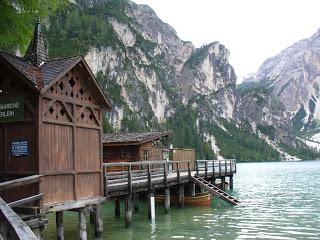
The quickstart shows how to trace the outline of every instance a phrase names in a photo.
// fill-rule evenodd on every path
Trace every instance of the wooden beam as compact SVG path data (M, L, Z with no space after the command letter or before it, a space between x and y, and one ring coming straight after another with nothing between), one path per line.
M42 193L40 194L38 194L34 196L29 197L19 200L9 203L8 206L12 208L15 207L23 205L39 200L43 198L44 194Z
M0 191L1 191L14 188L31 184L36 183L41 181L41 175L32 175L34 176L30 176L13 180L0 183Z
M92 198L81 200L69 202L64 204L52 205L46 205L45 207L45 211L46 213L51 212L64 211L74 209L79 209L89 205L96 205L101 203L105 201L106 198L102 197L98 197L96 198Z
M26 240L37 240L37 238L30 228L27 225L10 207L6 204L2 198L0 198L0 215L1 223L7 222L6 223L6 225L10 233L15 239Z

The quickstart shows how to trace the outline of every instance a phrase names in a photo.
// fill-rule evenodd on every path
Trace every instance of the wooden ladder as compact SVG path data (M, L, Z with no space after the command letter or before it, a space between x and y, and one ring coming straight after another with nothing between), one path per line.
M192 181L205 189L212 194L218 197L232 205L236 205L240 203L240 201L239 201L230 195L220 189L204 179L198 176L194 176L190 178L192 179Z

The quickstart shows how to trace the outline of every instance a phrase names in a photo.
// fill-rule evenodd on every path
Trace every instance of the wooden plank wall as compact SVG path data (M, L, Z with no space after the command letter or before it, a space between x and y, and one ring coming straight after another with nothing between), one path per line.
M172 161L176 161L191 160L191 164L190 165L191 169L194 169L195 161L195 150L193 149L182 149L174 148L172 151ZM187 163L182 163L180 168L187 169Z
M44 140L40 145L40 154L41 158L39 167L41 175L44 175L40 186L41 190L44 194L44 205L50 205L58 204L72 200L77 200L92 197L99 197L103 196L102 177L102 146L101 142L102 132L102 115L101 108L95 99L95 95L87 85L85 76L79 67L79 65L67 73L46 92L41 99L41 131L40 138Z
M38 97L21 78L21 76L16 74L15 72L6 65L0 62L1 65L0 70L0 88L2 91L0 97L21 96L24 98L24 120L13 122L0 124L0 167L1 179L2 181L14 179L37 174L38 170L37 128ZM7 201L11 202L38 193L38 183L31 185L18 188L17 189L0 192L0 196L4 198ZM24 157L23 156L17 157L11 156L11 141L22 140L28 140L29 155Z
M143 160L144 158L144 151L149 151L149 160L153 161L154 160L166 160L164 159L163 158L163 152L165 151L169 152L169 150L167 147L163 147L153 146L155 145L151 142L147 142L149 143L145 143L140 146L139 155L140 153L140 159Z

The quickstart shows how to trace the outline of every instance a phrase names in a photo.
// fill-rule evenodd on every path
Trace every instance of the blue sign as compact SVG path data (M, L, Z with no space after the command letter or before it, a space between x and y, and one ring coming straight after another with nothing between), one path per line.
M26 140L16 140L11 142L11 155L14 157L28 156L29 154L28 141Z

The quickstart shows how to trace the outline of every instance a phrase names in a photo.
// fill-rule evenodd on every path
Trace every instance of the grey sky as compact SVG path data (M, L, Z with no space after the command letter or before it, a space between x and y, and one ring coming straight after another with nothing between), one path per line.
M320 0L134 0L134 2L147 4L154 9L157 14L163 21L168 23L175 29L182 40L187 40L191 41L198 47L203 44L218 41L226 46L230 51L230 61L234 68L238 77L238 83L243 79L241 78L249 73L255 72L264 60L276 54L285 48L297 41L310 36L315 33L320 26Z

